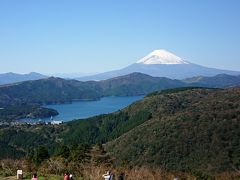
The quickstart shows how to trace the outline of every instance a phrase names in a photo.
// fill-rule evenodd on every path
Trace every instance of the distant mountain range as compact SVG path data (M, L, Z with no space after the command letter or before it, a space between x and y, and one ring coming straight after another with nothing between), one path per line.
M195 76L214 76L219 74L240 75L240 71L235 71L223 70L212 68L202 66L188 62L168 51L160 49L161 50L156 50L152 52L148 55L131 65L119 70L111 71L90 76L78 78L78 80L86 81L89 80L102 80L124 75L136 72L144 73L145 74L156 77L165 77L173 79L182 79L189 78Z
M24 104L36 104L40 105L45 104L53 104L71 102L77 100L97 100L104 96L127 96L144 95L156 91L167 89L182 87L203 87L218 88L240 86L240 76L232 76L223 74L212 77L198 77L182 80L184 81L168 79L170 78L154 77L140 73L133 73L128 75L122 76L101 81L91 81L83 82L75 80L67 80L53 77L37 80L16 83L14 84L2 85L0 88L0 106L4 106Z
M199 76L186 79L183 80L183 82L190 84L193 86L195 85L198 86L205 87L220 88L233 87L240 86L240 75L236 76L233 76L225 74L220 74L213 77L209 77Z
M26 74L18 74L10 72L8 73L6 73L0 74L0 85L5 84L7 84L19 82L31 80L36 80L44 78L48 77L47 76L34 72L33 72Z
M59 78L70 79L76 79L80 77L83 77L93 75L97 73L84 73L78 72L80 73L61 73L47 74L48 76L61 77Z
M36 80L46 78L50 76L53 76L68 79L75 79L81 81L98 81L105 80L134 73L140 73L155 77L163 77L167 78L180 80L195 77L208 77L215 76L219 74L224 74L236 76L236 75L240 75L240 71L223 70L214 68L205 67L200 65L194 64L184 60L183 59L168 51L161 49L160 50L156 50L152 52L135 63L128 66L122 69L96 74L90 73L72 73L68 74L64 73L60 73L49 75L49 76L34 72L27 74L18 74L10 72L8 73L0 74L0 85L13 83L31 80Z

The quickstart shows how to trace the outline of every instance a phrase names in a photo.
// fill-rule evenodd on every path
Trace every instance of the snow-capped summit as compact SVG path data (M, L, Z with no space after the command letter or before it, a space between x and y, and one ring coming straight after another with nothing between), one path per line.
M189 63L185 61L181 58L170 52L163 49L159 49L161 50L155 50L137 62L137 63L142 64L189 64Z
M104 80L115 77L126 75L135 72L146 74L155 77L165 77L173 79L183 79L192 77L197 76L215 76L219 74L240 75L240 71L234 71L224 70L206 67L192 63L186 61L172 53L162 49L158 50L155 50L140 60L124 68L116 70L85 77L79 78L77 79L86 81L91 80Z

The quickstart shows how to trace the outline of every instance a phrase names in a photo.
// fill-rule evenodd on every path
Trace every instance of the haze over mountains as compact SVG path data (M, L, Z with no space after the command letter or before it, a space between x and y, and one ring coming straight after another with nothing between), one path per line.
M161 50L156 50L152 52L146 56L135 63L126 67L122 69L107 72L98 74L91 76L89 76L78 78L78 80L103 80L136 72L144 73L145 74L156 77L165 77L173 79L181 79L188 78L196 76L214 76L218 74L240 75L240 72L238 71L222 70L214 68L210 68L191 63L166 50L160 49Z
M10 73L6 73L0 74L0 85L3 84L7 84L19 82L31 80L36 80L48 77L46 76L35 72L31 72L27 74L20 74L9 72Z
M196 85L196 86L207 87L218 88L222 88L231 87L240 86L240 75L236 76L233 76L225 74L220 74L213 77L208 77L200 76L184 79L183 82L190 84L193 86Z
M142 73L148 75L155 77L164 77L172 79L176 79L180 80L188 78L192 78L197 76L201 76L208 77L215 76L219 74L240 75L240 71L223 70L214 68L210 68L191 63L166 50L161 49L159 50L155 50L141 59L135 63L128 66L122 69L96 74L90 73L58 73L50 75L45 75L33 72L26 74L17 74L12 72L8 73L0 74L0 85L13 83L31 80L36 80L41 79L52 76L68 79L74 79L82 81L90 81L95 80L93 81L105 80L113 78L130 74L136 72Z

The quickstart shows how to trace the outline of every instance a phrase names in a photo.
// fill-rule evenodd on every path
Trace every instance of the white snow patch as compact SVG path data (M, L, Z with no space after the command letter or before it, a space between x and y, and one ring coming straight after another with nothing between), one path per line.
M148 55L143 58L136 63L145 64L189 64L189 63L185 61L181 58L170 52L162 49L158 50L155 50Z

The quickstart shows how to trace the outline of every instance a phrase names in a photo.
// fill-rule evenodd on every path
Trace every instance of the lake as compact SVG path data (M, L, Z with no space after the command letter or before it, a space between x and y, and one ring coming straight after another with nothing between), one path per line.
M145 96L134 96L120 97L113 96L109 97L104 97L102 98L98 101L80 101L74 102L70 104L60 104L43 106L45 107L54 109L58 111L59 115L53 117L53 120L59 120L66 122L69 121L76 119L81 119L103 114L111 113L117 111L126 107L134 102L139 100L143 98ZM20 121L27 122L35 122L39 120L40 119L24 119ZM50 118L43 118L40 120L48 122L52 120Z

